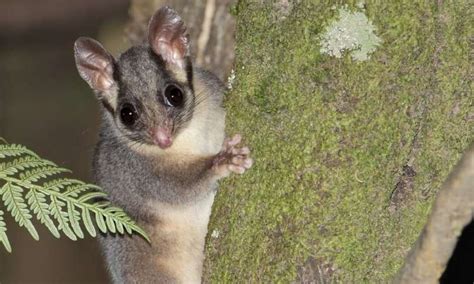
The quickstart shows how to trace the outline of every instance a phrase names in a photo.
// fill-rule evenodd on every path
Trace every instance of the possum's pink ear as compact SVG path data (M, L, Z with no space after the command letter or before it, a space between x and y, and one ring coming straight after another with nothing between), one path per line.
M79 37L74 44L74 51L76 66L80 75L89 85L93 90L101 92L109 90L114 85L113 74L113 69L114 59L104 48L100 43L90 38L84 37Z
M185 68L186 63L186 59L189 55L189 41L186 27L180 16L172 9L168 7L161 7L152 17L149 24L148 35L148 40L150 45L156 54L162 57L163 60L168 64L176 65L181 68Z

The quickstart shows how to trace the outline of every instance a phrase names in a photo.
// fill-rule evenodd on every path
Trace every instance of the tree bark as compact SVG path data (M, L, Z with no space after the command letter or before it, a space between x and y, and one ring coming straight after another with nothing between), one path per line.
M474 214L474 145L472 145L469 151L466 152L463 158L450 175L440 191L435 202L429 219L413 250L407 258L404 265L394 283L437 283L445 270L463 229L472 221Z
M261 1L241 0L233 9L237 18L236 75L231 92L226 99L228 133L242 133L246 144L251 146L256 164L246 175L229 179L223 183L215 203L207 241L206 272L204 278L205 282L323 282L339 281L355 283L391 281L402 266L405 257L421 232L439 188L474 137L473 69L472 58L473 11L469 1L447 2L380 3L350 4L345 9L364 13L377 28L375 32L383 41L368 61L356 62L347 53L340 59L321 53L321 36L328 24L338 18L338 6L319 4L314 1ZM133 42L142 38L146 19L159 4L154 1L133 1L131 13L133 22L129 30ZM204 4L186 4L181 12L190 27L193 42L199 42L205 11ZM209 69L217 71L223 79L230 68L219 69L222 56L211 53ZM467 216L456 228L455 233L469 220ZM220 35L218 31L211 29L210 36ZM435 279L444 268L437 268ZM215 47L211 39L206 46ZM231 16L222 17L224 24ZM435 207L434 215L442 209Z
M213 71L220 79L225 81L230 73L234 59L234 44L235 22L229 11L235 0L201 0L195 1L177 0L173 1L169 0L142 0L138 1L132 1L130 12L130 20L126 32L129 39L132 44L139 44L144 41L147 30L147 25L150 18L157 9L166 5L170 6L178 12L184 20L187 25L190 36L191 48L191 52L197 65Z

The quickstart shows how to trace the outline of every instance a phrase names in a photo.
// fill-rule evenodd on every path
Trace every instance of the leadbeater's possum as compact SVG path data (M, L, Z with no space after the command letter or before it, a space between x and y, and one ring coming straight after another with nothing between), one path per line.
M95 40L82 37L77 40L74 47L76 64L80 75L94 91L101 105L102 119L99 141L94 155L93 170L97 182L108 194L112 202L126 211L149 234L151 245L138 236L105 235L100 242L113 283L200 283L204 254L204 245L211 208L217 188L217 181L233 172L241 174L252 166L248 147L237 147L241 139L239 134L230 139L224 139L225 112L222 106L224 87L221 81L209 72L193 67L190 56L188 36L184 23L175 11L165 6L154 14L149 23L147 44L132 47L115 59Z

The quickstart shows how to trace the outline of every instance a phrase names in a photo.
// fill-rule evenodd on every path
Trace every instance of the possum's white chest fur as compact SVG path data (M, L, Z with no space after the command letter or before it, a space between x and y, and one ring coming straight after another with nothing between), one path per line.
M201 279L204 256L204 245L207 232L207 228L211 212L212 204L214 200L215 193L210 193L207 197L199 201L181 205L172 205L160 202L153 203L159 221L156 225L154 234L158 237L151 242L163 242L156 245L163 246L163 250L157 258L156 263L160 270L164 270L180 283L200 283Z
M221 149L224 138L225 116L225 111L220 107L204 102L197 106L194 112L194 116L189 125L183 132L179 134L170 149L172 151L181 154L201 155L204 156L217 154Z

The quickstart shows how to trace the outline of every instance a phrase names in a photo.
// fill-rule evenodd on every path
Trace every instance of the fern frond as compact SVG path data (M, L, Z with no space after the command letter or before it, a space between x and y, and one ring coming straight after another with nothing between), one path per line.
M31 221L32 217L29 210L24 198L22 194L23 190L22 188L9 182L6 182L0 191L0 193L2 196L2 200L5 204L6 208L11 214L20 227L24 226L29 232L35 240L39 240L39 236L36 230Z
M80 226L79 222L78 222L81 218L79 211L76 210L75 205L73 202L69 201L67 202L68 214L69 220L73 230L76 236L78 236L80 238L84 238L84 235Z
M79 202L86 202L95 199L105 198L106 196L106 194L102 192L96 191L98 192L91 192L87 193L80 197L78 199Z
M95 215L95 217L96 223L101 232L105 233L107 231L107 227L106 224L104 220L104 216L103 216L102 212L97 212L96 210Z
M70 185L64 193L64 195L65 195L73 197L78 197L79 195L87 192L92 193L97 193L95 192L90 192L92 189L97 190L101 189L100 188L92 185L80 183L72 186L71 187ZM106 197L106 195L104 193L103 195L99 197ZM99 192L100 195L103 192ZM81 200L85 200L83 199L81 198Z
M67 212L63 211L63 206L64 208L65 204L62 200L59 199L55 196L51 196L51 201L49 209L50 210L52 215L58 223L58 230L62 230L66 236L75 241L77 238L76 236L71 229L69 225L69 220Z
M36 182L40 180L62 173L70 172L69 170L62 168L61 168L54 166L50 166L46 167L42 167L38 168L28 171L26 171L20 174L20 179L26 182Z
M78 180L66 178L55 178L55 176L69 171L47 160L42 159L33 152L20 145L0 144L0 196L6 209L21 227L25 227L34 239L38 240L39 236L32 222L34 217L42 224L46 226L53 235L58 238L63 234L72 240L84 237L83 227L94 238L97 234L96 226L103 233L109 232L122 234L126 233L131 234L135 232L141 235L149 242L149 239L144 231L121 209L110 205L104 192L97 185L87 184ZM6 234L6 225L3 219L4 212L0 210L0 241L10 253L11 247Z
M48 190L59 191L63 190L69 186L77 184L81 184L82 182L77 180L71 179L61 178L63 179L59 179L48 182L42 184L42 188L45 190L50 191Z
M10 252L12 251L11 246L9 242L8 235L7 237L6 230L7 232L6 224L4 221L3 217L4 213L1 209L0 211L0 242L3 243L4 246L7 251Z
M105 233L108 231L114 233L118 231L116 227L120 227L120 231L124 232L123 227L130 235L134 231L140 234L149 242L149 239L145 232L138 226L132 220L122 209L111 206L109 202L101 200L92 204L86 202L93 199L102 198L107 195L102 192L90 192L85 194L77 199L75 199L70 196L53 191L49 193L49 194L67 202L72 206L80 208L83 210L83 215L88 214L89 223L92 223L89 213L84 213L84 209L95 213L95 220L98 227L101 232ZM90 234L94 236L95 229L94 232ZM75 213L77 217L79 213ZM89 229L85 228L89 231Z
M96 236L96 232L95 227L91 218L90 214L90 210L86 209L88 208L83 208L82 211L82 219L84 223L84 225L89 234L93 237L95 237Z
M29 168L42 167L51 166L55 166L55 164L51 162L46 160L42 160L36 157L29 156L22 158L16 159L10 162L0 164L0 177L10 176Z
M27 155L32 156L38 158L38 155L32 151L21 145L13 144L0 144L0 159L2 159L8 157L14 157L23 155Z
M31 209L36 216L39 221L46 226L49 230L56 238L61 237L59 233L50 217L51 213L48 207L47 201L45 195L41 192L34 190L29 190L26 196L27 201Z
M133 220L121 209L116 207L111 206L107 206L102 210L94 210L97 218L101 220L103 230L106 231L108 227L111 232L112 228L120 233L125 231L130 234L134 231L138 233L144 237L148 241L150 241L145 232L138 226L134 223L129 222Z

